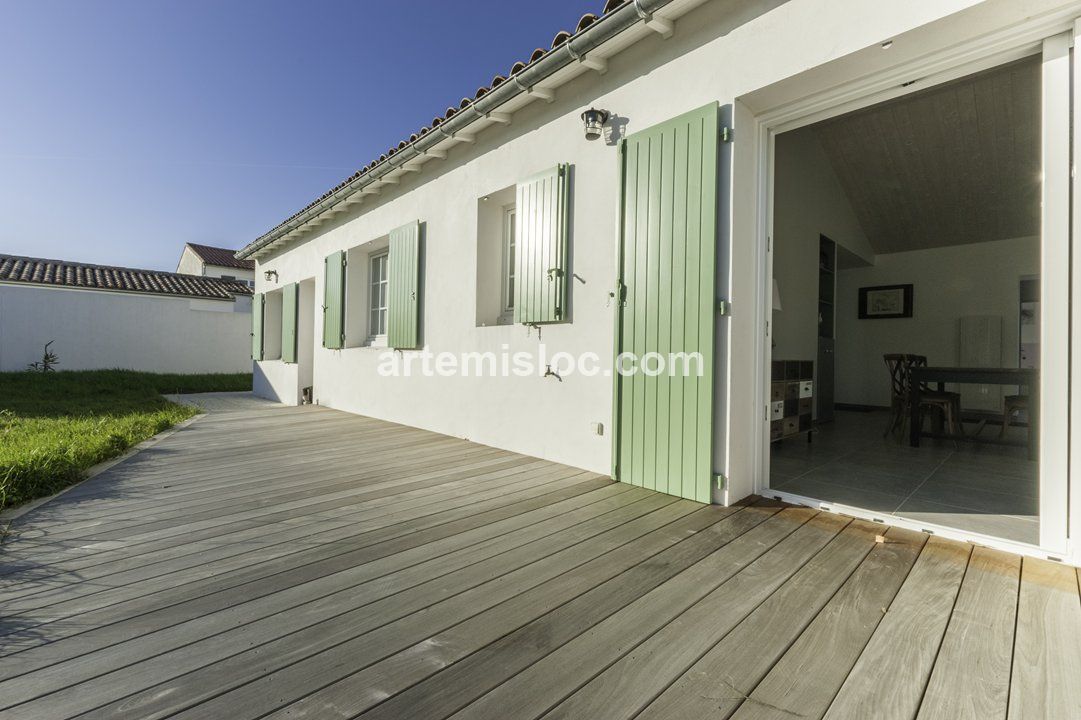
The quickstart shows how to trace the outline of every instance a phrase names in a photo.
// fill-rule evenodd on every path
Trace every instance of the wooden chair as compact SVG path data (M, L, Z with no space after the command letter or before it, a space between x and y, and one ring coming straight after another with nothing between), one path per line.
M913 367L923 367L927 365L927 356L908 354L884 354L884 360L890 375L891 387L891 416L883 437L887 436L899 427L903 432L905 424L910 415L911 387L911 372ZM922 421L924 410L936 411L941 414L949 433L953 435L964 435L961 419L960 395L956 393L931 390L925 385L920 386L920 416Z
M1004 405L1002 421L999 437L1001 438L1005 433L1010 424L1010 420L1013 414L1021 411L1028 412L1029 408L1029 397L1026 393L1016 395L1008 395L1004 397ZM1027 420L1031 423L1031 417Z

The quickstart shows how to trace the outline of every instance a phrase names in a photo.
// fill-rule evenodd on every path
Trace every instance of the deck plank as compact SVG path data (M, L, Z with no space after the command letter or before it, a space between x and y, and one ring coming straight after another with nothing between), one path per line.
M985 720L1006 719L1007 713L1021 562L1019 556L978 546L974 551L918 715L918 720Z
M656 535L658 530L696 513L692 503L674 503L641 518L603 533L587 544L572 547L500 577L493 578L458 595L443 599L421 612L394 619L398 607L394 597L377 608L361 608L346 625L338 617L324 623L316 630L281 638L263 646L235 654L198 671L148 688L108 707L116 717L182 717L187 707L195 717L254 717L299 698L388 655L518 595L593 559L609 571L618 573L618 563L612 564L611 551L640 537ZM232 692L215 697L224 686ZM691 527L700 519L690 518Z
M153 575L136 584L113 587L89 587L89 593L80 592L81 584L48 592L49 597L40 603L36 596L12 601L7 611L9 618L33 613L39 624L54 622L119 603L132 598L168 591L179 586L217 576L272 560L304 553L306 546L285 543L255 549L238 556L234 555L205 563L191 565L191 559L175 561L189 566L185 569L163 574L151 571ZM461 496L448 503L448 507L474 510L501 507L509 503L572 487L588 481L586 473L571 474L567 471L561 475L543 478L534 484L527 481L506 491L501 488L488 486L480 492ZM440 507L403 510L364 519L364 523L348 524L331 531L322 539L326 542L360 536L382 528L392 528L418 518L437 518L448 512Z
M908 720L915 716L932 670L968 564L972 546L932 536L928 541L911 573L897 594L825 716L828 720L837 720L858 717L874 717L883 720Z
M843 577L850 566L854 567L874 545L874 536L866 530L849 532L850 520L829 514L816 517L807 527L821 529L819 537L800 537L798 532L677 617L544 716L546 720L567 720L583 717L634 718L671 683L671 678L685 671L765 603L821 591L821 586L828 587L829 577ZM755 644L759 645L766 639L760 637Z
M475 672L481 665L505 677L569 638L578 634L632 600L700 559L719 543L726 543L778 513L778 507L751 508L734 513L733 509L699 508L689 515L584 564L531 591L515 597L463 622L436 633L411 633L412 642L361 671L344 677L274 714L283 717L329 707L348 716L373 708L389 696L415 685L445 669L451 674ZM470 688L451 683L447 694L469 695ZM506 649L519 654L513 657L501 652ZM444 699L461 705L468 700ZM385 648L386 640L373 638ZM406 700L410 712L415 707Z
M436 493L430 492L420 500L410 492L402 502L369 502L349 513L331 518L322 516L323 522L311 525L288 523L275 532L263 525L264 532L256 542L219 543L197 552L181 552L149 564L129 560L130 567L107 566L101 569L80 570L79 576L84 582L77 585L63 584L57 587L14 589L6 605L8 614L17 614L28 608L40 609L53 606L76 597L81 598L110 589L165 576L174 580L182 578L181 571L197 568L204 574L214 568L216 561L235 558L273 547L289 550L296 547L295 543L303 538L307 543L327 540L325 533L343 528L359 529L380 527L399 519L435 513L445 509L483 500L494 495L490 485L467 486ZM569 478L584 478L584 474L559 468L505 476L501 491L506 494ZM174 548L186 549L191 545L178 540Z
M526 491L495 497L481 502L372 529L342 530L344 538L290 552L278 551L253 563L238 562L228 570L219 563L218 572L180 584L164 579L152 587L136 587L107 590L92 597L93 609L75 602L57 611L50 607L29 617L29 622L16 616L5 618L5 623L16 631L0 629L0 636L9 653L83 632L89 627L108 625L145 614L147 605L172 607L185 601L210 597L212 608L224 607L257 594L266 594L359 564L454 535L571 497L577 496L611 483L602 477L584 481L572 478L554 489L548 484Z
M880 623L887 608L905 581L923 548L926 535L891 528L883 542L871 552L837 593L749 695L746 689L751 687L753 680L743 685L737 675L730 683L723 674L718 676L718 685L710 697L716 696L722 717L738 706L733 718L740 720L791 720L794 714L804 718L817 719L823 716Z
M806 508L793 508L785 510L709 555L619 611L604 619L495 687L452 716L458 718L486 718L495 717L536 718L554 706L574 690L704 597L775 548L781 547L773 556L792 557L788 554L797 544L806 549L827 542L840 528L834 523L809 523L818 513ZM475 693L492 683L492 673L467 675L463 682ZM429 696L442 700L446 684L438 677L424 689ZM375 709L368 718L393 718L395 711L393 701ZM428 715L441 718L444 709ZM798 555L792 565L801 565Z
M320 523L312 523L307 530L309 534L330 528L333 521L375 525L380 519L398 517L403 513L415 515L437 511L468 497L484 498L479 494L491 489L490 485L470 480L454 480L445 484L419 490L404 491L396 495L370 494L361 499L355 497L343 498L336 506L313 511L306 506L299 507L279 521L271 523L264 518L256 527L277 528L303 536L306 530L293 521L303 517L316 518L327 521L326 528L320 528ZM183 557L193 555L199 548L185 534L177 533L166 551L148 555L131 546L127 547L127 554L106 562L65 564L65 572L78 571L81 579L87 582L84 590L102 587L102 582L114 586L125 583L124 571L130 574L153 563L170 573L178 569ZM571 470L541 466L522 471L520 467L480 475L486 479L500 479L508 492L562 477L582 474ZM55 587L47 582L52 575L43 570L33 582L7 586L10 612L23 604L12 602L17 598L33 595L36 608L44 607ZM214 553L225 555L253 549L250 543L236 542L240 537L231 542L206 543L201 551L204 565L214 559ZM258 536L251 530L246 534L269 545L274 540L268 535ZM174 564L160 567L169 554L173 555ZM242 524L261 515L250 515L238 519Z
M677 717L727 717L788 648L870 553L878 547L875 540L882 527L864 521L855 521L826 548L737 626L651 699L637 716L638 720L660 720ZM654 678L645 678L643 682L657 684L670 680L670 672L656 672ZM715 628L707 624L702 633L712 633Z
M1030 718L1081 718L1081 599L1078 588L1078 576L1075 569L1045 560L1026 558L1022 561L1021 584L1018 602L1016 635L1008 714L1009 720L1026 720Z
M185 623L140 642L125 642L36 673L32 689L36 696L61 687L42 704L63 713L92 699L99 705L129 696L131 688L163 682L235 656L240 648L248 651L244 659L266 655L270 641L278 651L286 647L312 649L320 638L329 646L349 636L411 614L532 563L536 558L574 545L581 554L591 552L591 538L675 503L675 498L644 497L635 493L617 495L599 508L567 508L550 518L546 527L534 527L527 516L520 516L519 542L542 536L515 548L515 540L504 535L448 553L445 545L426 546L427 554L414 553L409 557L390 557L366 567L367 572L337 573L334 585L311 583L256 601L233 606L214 617L201 617L198 623ZM230 666L243 665L236 660L201 671L240 682L241 676L224 674ZM137 706L139 716L146 717L154 708L128 699L123 703ZM273 667L272 661L264 660L245 669L262 673ZM160 654L159 641L177 649ZM118 668L110 673L102 673L102 667ZM23 709L34 710L32 702Z
M507 555L519 545L543 539L562 528L577 529L582 518L604 517L589 524L586 529L622 522L625 516L632 517L663 505L665 501L649 497L638 500L619 491L618 486L607 486L582 496L559 502L501 523L484 526L474 531L419 546L367 563L361 563L311 581L268 594L255 594L241 603L220 607L219 599L208 596L153 611L134 619L135 628L124 622L101 626L0 659L0 677L15 677L67 659L81 658L97 650L96 661L109 668L112 652L133 653L132 645L146 645L150 655L159 654L171 639L177 646L293 608L339 593L344 593L378 578L375 588L360 590L347 607L360 607L362 597L375 591L374 598L392 594L411 585L397 586L405 577L428 581L493 555ZM279 618L278 627L283 629L291 623ZM70 665L66 672L77 672Z

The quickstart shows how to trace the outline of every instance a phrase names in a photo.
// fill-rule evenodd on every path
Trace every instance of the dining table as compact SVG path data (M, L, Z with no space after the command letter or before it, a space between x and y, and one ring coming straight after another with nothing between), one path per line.
M1038 451L1038 418L1039 414L1038 393L1038 370L1033 368L959 367L943 366L919 366L911 368L910 441L911 447L919 447L921 436L946 437L950 439L999 444L1014 444L1004 441L976 436L958 436L923 432L920 414L920 404L922 388L934 383L939 391L944 391L946 383L957 384L994 385L1027 387L1030 399L1027 415L1028 434L1027 445L1030 459L1036 459Z

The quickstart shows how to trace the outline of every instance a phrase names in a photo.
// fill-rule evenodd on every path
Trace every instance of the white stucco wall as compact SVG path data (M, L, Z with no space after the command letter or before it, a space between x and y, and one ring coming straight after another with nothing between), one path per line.
M185 246L175 272L184 274L197 275L203 275L203 261L190 247Z
M122 368L151 372L187 373L250 372L250 298L239 298L236 302L9 284L0 284L0 371L20 371L41 357L45 343L53 341L51 348L59 357L61 370Z
M718 100L729 123L735 114L734 179L722 177L722 215L718 240L722 261L717 295L732 300L732 317L718 319L718 335L728 356L719 358L718 383L722 397L715 414L717 450L714 470L729 477L729 501L753 491L759 448L753 443L753 421L764 402L754 384L755 348L763 332L757 316L757 178L747 170L757 162L750 150L750 111L737 98L860 50L869 56L842 65L836 77L818 77L820 88L928 49L900 46L890 57L877 48L882 41L976 4L988 10L935 30L939 47L1015 21L1033 10L997 0L983 4L965 0L912 0L870 3L860 0L735 3L717 0L679 19L672 38L650 37L611 59L606 75L587 74L558 89L554 104L537 102L515 113L509 127L484 130L474 146L458 146L445 161L432 161L419 176L365 200L359 210L326 223L300 242L260 259L256 273L257 291L268 292L286 283L314 278L316 303L322 299L324 256L360 246L415 218L425 223L423 341L433 352L536 350L541 343L551 352L597 352L606 371L612 370L614 310L608 296L615 280L619 176L615 144L584 141L579 114L590 105L617 114L624 132L643 130L683 112ZM312 373L316 400L323 405L416 426L605 473L611 462L612 379L608 376L551 378L385 378L376 373L381 351L363 346L330 351L320 347L317 325ZM521 326L477 327L477 200L559 162L572 163L571 267L577 279L570 286L572 322L544 327L540 333ZM257 392L288 401L297 395L297 370L272 360L257 364ZM276 269L279 280L268 284L261 273ZM604 423L604 436L594 432L596 422Z
M225 275L238 280L254 281L254 271L240 268L221 266L205 263L190 247L185 246L175 272L186 274L220 278Z
M204 264L201 274L207 277L212 277L219 278L224 276L228 276L238 280L250 281L254 280L254 271L238 268L220 266L208 264Z

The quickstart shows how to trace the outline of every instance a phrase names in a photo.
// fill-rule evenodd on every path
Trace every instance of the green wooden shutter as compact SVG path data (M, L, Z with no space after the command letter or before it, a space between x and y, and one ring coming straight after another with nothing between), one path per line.
M419 335L418 331L420 300L420 225L418 220L391 231L389 243L388 302L387 334L389 347L399 349L409 349L418 347Z
M252 346L251 355L254 360L263 360L263 333L264 311L264 295L260 293L253 294L252 307L252 330L251 334L252 342Z
M332 349L339 349L344 346L345 284L345 252L338 251L325 258L325 271L323 317L323 346Z
M282 327L281 331L282 343L282 360L286 363L297 363L297 336L298 302L299 284L294 283L283 288L282 312Z
M621 144L622 199L617 353L632 353L640 363L647 353L656 352L667 360L672 353L701 353L703 374L615 375L614 476L622 481L701 502L710 502L712 477L714 344L716 316L716 255L718 203L718 107L715 103L627 137Z
M568 166L562 164L535 176L517 186L516 201L516 265L514 319L516 323L542 323L562 321L566 318L567 250L569 187Z

